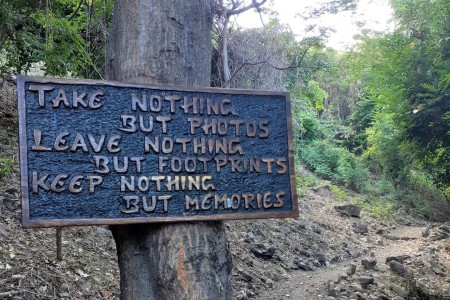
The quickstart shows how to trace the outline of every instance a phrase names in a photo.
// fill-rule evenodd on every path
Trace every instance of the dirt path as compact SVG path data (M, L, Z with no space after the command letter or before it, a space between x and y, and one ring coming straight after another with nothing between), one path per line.
M258 296L258 299L265 300L298 299L299 300L327 299L327 289L329 282L337 282L341 276L346 276L346 272L351 263L357 264L357 268L361 268L361 258L345 261L323 268L319 268L312 272L294 271L290 273L290 279L285 282L276 282L273 289L264 291ZM388 267L385 263L386 257L390 256L405 255L413 256L418 254L421 244L421 234L425 227L399 227L388 234L382 239L383 245L370 245L371 251L374 252L378 269L374 273L378 273L389 272Z

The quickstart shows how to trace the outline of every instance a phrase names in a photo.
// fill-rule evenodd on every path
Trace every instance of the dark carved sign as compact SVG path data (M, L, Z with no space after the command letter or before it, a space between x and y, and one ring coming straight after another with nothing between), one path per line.
M23 227L32 227L159 222L256 218L291 217L298 215L295 187L289 94L223 89L136 85L113 82L46 78L18 76L18 87L20 134L20 153L23 206Z

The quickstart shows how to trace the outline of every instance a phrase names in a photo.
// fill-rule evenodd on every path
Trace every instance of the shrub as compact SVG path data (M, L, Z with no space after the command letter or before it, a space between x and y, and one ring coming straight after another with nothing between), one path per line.
M323 141L316 140L309 143L304 143L300 150L301 160L313 170L318 175L343 185L356 191L361 191L366 185L368 177L368 170L364 168L359 158L342 148L333 146Z
M385 198L379 197L369 197L371 198L364 197L360 197L354 199L353 203L362 207L366 211L373 215L374 217L382 219L389 219L393 217L394 211L394 204L389 200Z

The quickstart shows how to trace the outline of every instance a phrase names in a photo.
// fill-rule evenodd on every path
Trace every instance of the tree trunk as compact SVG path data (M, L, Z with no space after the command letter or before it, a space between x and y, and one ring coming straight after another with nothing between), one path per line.
M224 16L225 20L223 25L222 38L222 54L223 66L224 82L224 86L222 87L228 88L231 86L230 79L231 81L231 77L230 70L228 56L228 32L229 16Z
M150 0L116 0L106 63L107 79L137 83L174 84L196 86L209 86L211 66L211 34L213 14L213 0L186 1L182 0L162 1ZM117 249L120 271L121 299L152 299L156 300L173 299L232 299L231 278L231 260L224 225L220 222L201 222L197 223L147 224L111 226Z

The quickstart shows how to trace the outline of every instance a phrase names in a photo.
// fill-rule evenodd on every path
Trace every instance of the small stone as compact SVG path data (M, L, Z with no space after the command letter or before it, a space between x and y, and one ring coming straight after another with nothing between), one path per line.
M338 289L336 288L332 288L328 290L328 296L332 296L333 298L337 297L337 295Z
M368 286L369 285L374 283L374 277L368 276L362 276L357 278L362 288L366 289Z
M248 282L252 281L253 277L249 274L244 271L241 271L241 275L244 280Z
M358 223L354 222L352 228L355 233L364 234L368 233L368 226L361 223Z
M0 225L0 236L5 236L5 237L9 236L9 234L7 230Z
M254 234L252 232L248 232L246 235L245 242L250 243L251 243L255 241L254 238Z
M318 226L312 226L312 228L311 228L314 233L318 234L322 234L322 229Z
M378 229L377 231L376 229L376 234L381 235L383 235L385 231L384 229Z
M300 261L301 262L296 262L296 267L297 265L298 269L306 271L313 271L314 269L308 264L304 262Z
M365 295L360 292L356 292L355 295L357 296L357 300L368 300L368 299Z
M270 287L272 288L274 284L274 281L272 279L268 278L266 281L266 282L269 286Z
M5 193L11 194L13 195L18 193L18 189L14 188L9 188L5 190Z
M395 293L396 295L404 298L407 297L407 292L404 288L400 286L395 284L391 284L390 287L391 291Z
M327 261L328 262L325 255L322 253L315 253L314 256L316 258L320 265L326 265Z
M377 263L377 260L374 258L364 258L366 259L362 259L362 264L366 270L373 270L375 267Z
M347 273L349 275L354 275L356 273L357 265L353 263L352 262L348 268Z
M274 254L276 249L273 247L269 245L262 243L252 243L247 245L247 248L249 248L251 252L255 254L256 256L267 259L271 259L272 258Z
M408 259L411 257L407 255L398 255L396 256L390 256L386 257L386 264L387 264L391 261L396 261L402 264Z
M19 208L20 206L20 202L16 199L9 198L7 197L8 198L3 198L3 204L8 210L13 211Z
M248 299L247 293L243 290L240 290L238 294L236 295L236 299L239 300L244 300Z
M393 260L388 263L388 264L392 272L402 277L404 277L406 274L407 273L405 268L402 264L395 260Z
M448 233L450 233L450 226L448 225L442 225L438 228Z

